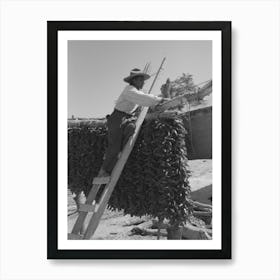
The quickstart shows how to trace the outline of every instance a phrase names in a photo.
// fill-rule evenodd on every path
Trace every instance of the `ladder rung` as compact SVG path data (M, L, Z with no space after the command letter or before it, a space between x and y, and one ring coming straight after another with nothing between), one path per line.
M95 205L87 204L81 204L80 203L79 208L78 210L82 212L94 212L95 210L96 205L95 207Z
M106 184L110 182L110 177L95 177L93 180L93 184L99 185L102 184Z
M83 237L82 236L78 234L68 233L68 239L73 240L81 240Z

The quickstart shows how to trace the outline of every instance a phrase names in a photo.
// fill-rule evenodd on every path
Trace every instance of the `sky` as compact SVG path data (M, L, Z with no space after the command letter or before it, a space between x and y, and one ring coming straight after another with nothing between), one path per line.
M155 73L158 69L163 58L166 58L163 68L154 86L151 94L159 95L161 85L165 83L168 77L172 81L184 73L193 75L193 79L195 84L203 82L212 78L212 41L206 40L195 41L191 40L179 41L158 41L118 41L114 40L98 41L74 40L76 41L68 41L68 119L74 114L74 117L95 118L101 118L113 112L114 106L114 102L127 84L122 79L128 75L133 68L143 69L147 62L151 62L150 72ZM145 82L144 90L148 91L152 82L154 77L151 78Z

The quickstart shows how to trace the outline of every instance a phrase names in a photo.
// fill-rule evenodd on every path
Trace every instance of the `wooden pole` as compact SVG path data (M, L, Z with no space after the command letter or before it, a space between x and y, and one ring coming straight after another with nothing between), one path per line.
M152 90L156 80L159 74L166 59L165 57L164 57L160 66L157 72L152 84L148 93L149 94L150 94Z

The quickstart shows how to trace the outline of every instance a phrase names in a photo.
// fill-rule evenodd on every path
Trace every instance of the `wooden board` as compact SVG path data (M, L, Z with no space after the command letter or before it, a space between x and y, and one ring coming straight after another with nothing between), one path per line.
M79 211L82 212L94 212L96 208L95 203L94 205L86 204L82 204L80 205L79 206Z

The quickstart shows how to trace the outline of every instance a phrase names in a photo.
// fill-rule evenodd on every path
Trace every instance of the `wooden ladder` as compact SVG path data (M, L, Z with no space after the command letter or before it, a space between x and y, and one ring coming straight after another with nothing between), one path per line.
M98 225L107 205L115 186L116 185L124 167L127 160L132 150L135 143L143 122L146 116L149 107L143 107L136 122L136 126L134 134L130 138L126 144L113 170L109 182L100 182L104 179L98 177L93 179L93 185L87 197L85 204L80 205L79 210L79 215L75 223L71 233L68 234L68 239L74 240L85 239L90 239L93 235L98 226ZM98 191L103 184L106 185L100 199L98 205L95 199ZM80 234L88 214L88 213L92 213L92 214L85 232L85 233ZM148 93L150 94L156 80L166 58L164 58L158 70Z

